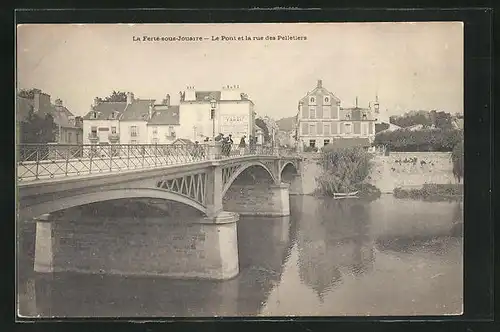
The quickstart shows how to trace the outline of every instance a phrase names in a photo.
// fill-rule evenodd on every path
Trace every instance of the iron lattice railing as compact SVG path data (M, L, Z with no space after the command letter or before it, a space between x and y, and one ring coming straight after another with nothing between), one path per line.
M18 144L17 173L18 181L36 180L110 172L147 168L151 168L169 165L194 163L203 161L232 158L251 155L292 155L294 151L258 145L241 148L237 145L209 144L186 145L182 144L167 144L163 145L151 144L93 144L87 145L51 144Z

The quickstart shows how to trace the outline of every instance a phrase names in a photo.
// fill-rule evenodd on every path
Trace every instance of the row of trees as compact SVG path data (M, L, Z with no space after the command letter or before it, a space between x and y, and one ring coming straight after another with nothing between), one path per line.
M455 129L441 130L426 129L415 131L401 129L396 131L378 133L375 137L375 145L384 145L391 151L405 151L409 152L422 151L429 151L450 152L459 143L463 140L463 131Z
M48 114L43 115L39 115L34 112L33 107L31 107L28 114L26 118L19 122L19 139L21 143L44 143L53 142L56 140L57 132L57 126L54 122L52 115Z
M390 116L390 123L398 126L404 128L416 125L421 125L425 128L433 126L437 128L445 130L453 129L453 118L451 114L443 111L433 110L429 112L428 111L408 112L401 116Z

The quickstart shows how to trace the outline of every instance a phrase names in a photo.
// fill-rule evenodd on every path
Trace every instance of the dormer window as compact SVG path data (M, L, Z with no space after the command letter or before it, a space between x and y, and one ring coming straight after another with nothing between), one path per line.
M367 119L367 114L365 113L362 114L362 119L365 120Z
M97 112L93 111L90 115L91 119L97 119Z
M315 103L315 97L310 97L310 103Z
M346 115L346 119L350 119L350 115L348 112Z
M111 112L111 119L116 119L116 114L113 110L113 112Z
M329 103L329 97L327 96L324 97L324 102L327 103Z

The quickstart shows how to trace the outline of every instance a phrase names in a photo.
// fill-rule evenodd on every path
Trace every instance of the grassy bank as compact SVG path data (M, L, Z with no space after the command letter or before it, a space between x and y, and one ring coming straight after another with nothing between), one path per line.
M405 199L418 199L428 201L447 201L445 200L458 201L463 200L463 184L424 184L422 188L412 189L396 188L393 193L396 198Z

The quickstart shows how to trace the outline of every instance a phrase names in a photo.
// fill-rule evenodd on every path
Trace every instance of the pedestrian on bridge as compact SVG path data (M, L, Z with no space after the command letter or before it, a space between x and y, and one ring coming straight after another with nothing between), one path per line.
M244 155L245 154L246 144L245 140L246 136L247 135L243 135L243 136L240 141L239 146L240 151L240 155Z

